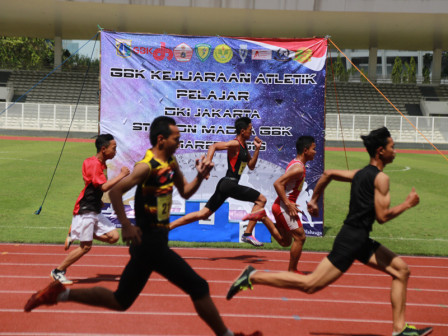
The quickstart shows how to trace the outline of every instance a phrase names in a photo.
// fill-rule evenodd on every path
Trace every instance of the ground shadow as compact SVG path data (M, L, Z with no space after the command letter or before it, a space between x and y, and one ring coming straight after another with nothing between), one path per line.
M121 274L97 274L96 277L92 277L83 279L72 280L74 284L88 284L101 282L105 281L112 282L118 282L120 279Z
M354 334L350 333L339 333L317 332L310 332L310 335L323 336L384 336L380 334L364 334L358 333Z
M260 264L268 261L267 259L259 256L253 255L240 255L236 256L227 256L211 257L207 257L201 258L201 259L213 261L224 260L242 261L242 262L254 264ZM183 258L186 259L198 259L194 257L191 258L187 257L186 257Z

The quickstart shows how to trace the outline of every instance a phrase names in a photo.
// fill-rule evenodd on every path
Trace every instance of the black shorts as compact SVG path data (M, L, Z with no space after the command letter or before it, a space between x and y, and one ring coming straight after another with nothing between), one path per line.
M371 257L381 244L369 237L369 232L364 229L356 228L348 225L344 225L336 237L333 246L332 251L329 253L328 258L332 264L342 272L346 272L356 259L365 264L367 264Z
M145 286L152 272L155 271L177 286L189 295L193 301L197 300L209 295L209 288L208 283L193 270L188 263L175 252L168 247L168 236L166 233L166 238L158 233L153 236L148 237L150 231L143 235L141 244L137 246L131 245L130 249L131 258L122 273L118 287L114 294L116 299L123 309L127 309L131 306Z
M237 180L232 178L224 177L218 183L215 191L205 206L213 212L216 212L226 199L230 197L234 199L244 201L254 202L259 198L260 193L254 189L246 186L239 185Z

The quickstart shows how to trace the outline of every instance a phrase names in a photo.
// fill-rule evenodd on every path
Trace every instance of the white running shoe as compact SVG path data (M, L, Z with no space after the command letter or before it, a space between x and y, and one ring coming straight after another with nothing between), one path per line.
M56 280L60 282L61 284L66 285L72 285L73 283L74 282L66 278L65 273L67 272L55 269L51 271L50 275L53 280Z

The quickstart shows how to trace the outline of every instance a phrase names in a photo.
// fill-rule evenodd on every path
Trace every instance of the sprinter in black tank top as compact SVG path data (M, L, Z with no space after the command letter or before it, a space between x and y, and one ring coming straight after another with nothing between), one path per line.
M255 150L252 157L247 148L246 141L249 140L252 134L252 124L250 119L246 117L242 117L235 120L236 138L226 142L219 142L210 146L207 153L206 162L211 162L216 151L227 150L227 156L228 168L225 177L221 178L217 185L214 193L204 207L199 211L190 213L174 221L169 225L171 229L200 220L208 219L224 202L228 197L243 201L253 202L254 206L252 212L259 216L250 220L246 229L240 240L256 246L260 246L264 245L254 237L253 232L257 220L261 220L266 226L274 238L283 246L283 238L273 223L265 213L264 208L267 201L266 197L256 190L252 188L238 184L241 176L246 166L251 170L255 169L262 141L256 136L254 139Z
M390 208L389 178L383 171L384 167L395 159L394 141L386 127L372 131L368 136L361 136L370 157L369 165L360 170L349 171L343 170L327 170L318 181L311 200L308 204L309 213L315 216L319 213L318 200L331 180L352 182L349 214L335 240L332 251L321 262L313 272L307 275L302 275L290 272L283 272L277 273L258 271L249 266L234 283L230 288L227 296L228 300L241 290L249 288L256 284L261 284L280 288L295 289L311 294L323 289L335 281L357 260L392 277L391 298L393 317L392 336L412 335L416 336L429 335L432 331L431 327L420 329L407 325L405 321L406 296L408 279L410 274L408 266L403 259L387 248L369 237L375 218L381 225L420 203L419 197L413 187L403 203Z

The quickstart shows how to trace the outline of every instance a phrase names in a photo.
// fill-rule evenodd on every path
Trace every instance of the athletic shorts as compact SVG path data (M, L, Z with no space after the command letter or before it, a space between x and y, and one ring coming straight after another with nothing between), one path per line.
M216 212L219 208L225 201L228 197L238 200L251 202L255 202L259 197L260 193L254 189L246 186L239 185L237 180L232 178L224 177L218 183L215 192L211 197L207 203L206 207L213 212Z
M365 264L367 264L371 257L381 245L381 244L369 237L369 232L364 229L357 228L347 225L343 225L343 226L335 239L332 250L329 254L328 258L332 264L342 272L346 272L356 259Z
M298 215L296 218L290 216L285 204L282 202L278 202L280 203L275 202L272 207L272 212L275 218L276 223L278 226L282 226L286 229L287 229L291 231L304 227L303 226L299 217Z
M89 212L73 216L72 220L71 229L71 233L70 235L72 240L78 240L84 242L93 241L94 235L99 236L110 232L115 229L115 225L106 217L104 215L93 212Z
M131 258L121 275L118 287L114 294L117 301L123 309L127 309L131 306L145 286L152 272L155 271L189 295L193 301L200 299L210 294L208 283L193 270L188 263L175 252L168 247L168 234L166 231L166 238L158 233L153 234L149 232L143 234L141 245L131 245L130 250Z

